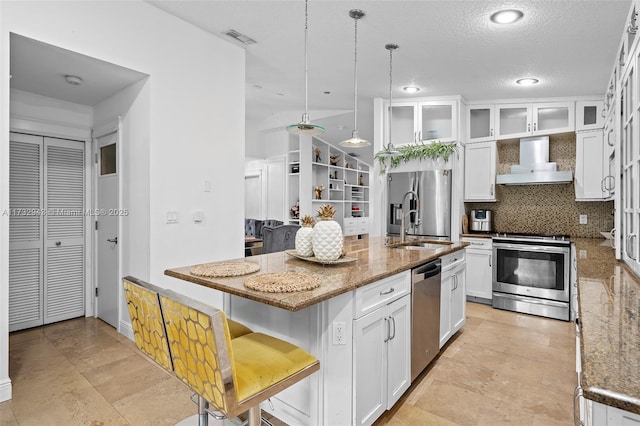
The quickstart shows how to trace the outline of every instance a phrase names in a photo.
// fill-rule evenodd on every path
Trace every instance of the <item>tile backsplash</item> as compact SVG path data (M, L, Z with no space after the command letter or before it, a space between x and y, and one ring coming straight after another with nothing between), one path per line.
M613 201L601 202L576 202L574 184L532 185L512 186L498 185L496 192L498 201L494 203L465 203L465 210L468 215L471 209L491 209L494 213L494 230L501 232L552 233L568 234L573 237L602 238L599 231L610 231L614 224ZM549 161L556 162L559 170L575 170L575 133L550 135ZM498 174L510 173L510 165L519 163L519 139L497 141L498 161L497 170ZM579 224L580 214L587 215L588 224L584 225Z

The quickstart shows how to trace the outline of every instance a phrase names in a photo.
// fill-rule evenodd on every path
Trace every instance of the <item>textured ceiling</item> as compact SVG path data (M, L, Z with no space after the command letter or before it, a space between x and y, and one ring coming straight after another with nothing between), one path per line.
M461 95L468 100L603 95L613 65L631 0L511 0L499 1L423 0L363 1L309 0L309 108L312 120L327 126L326 140L333 142L349 137L353 126L353 112L332 117L326 111L353 111L353 68L354 24L347 11L354 8L364 9L366 15L359 23L358 126L361 136L372 139L372 98L389 96L388 52L383 45L393 42L401 46L394 54L394 99L411 97L400 89L407 85L419 85L423 90L414 96ZM246 50L246 118L256 127L277 124L279 117L299 117L304 109L304 0L163 0L150 3ZM83 104L93 105L104 97L144 76L129 70L16 36L11 37L11 59L12 87ZM82 75L88 85L99 81L91 98L80 98L60 77L65 73ZM507 6L524 11L524 18L516 24L499 26L489 21L490 14ZM244 46L221 33L232 28L256 40L256 44ZM519 87L513 81L524 76L534 76L542 80L536 87ZM365 162L371 160L372 148L359 149Z
M394 54L394 98L409 97L401 88L411 84L420 86L422 90L417 96L448 95L458 94L470 100L589 95L604 94L631 2L627 0L580 1L525 1L349 1L311 0L309 4L309 110L338 109L353 109L353 67L354 25L347 11L359 7L367 14L359 23L358 125L361 135L372 138L372 98L388 96L388 52L383 45L393 42L401 46ZM247 119L260 121L283 111L304 111L304 70L303 65L304 1L180 1L162 0L151 3L215 35L228 39L222 32L234 29L256 40L256 44L247 46ZM515 8L524 11L524 18L516 24L499 26L488 20L491 13L504 8ZM342 123L331 122L326 135L329 140L347 138L353 126L353 114L342 116ZM526 76L536 76L541 82L536 87L515 86L514 80Z

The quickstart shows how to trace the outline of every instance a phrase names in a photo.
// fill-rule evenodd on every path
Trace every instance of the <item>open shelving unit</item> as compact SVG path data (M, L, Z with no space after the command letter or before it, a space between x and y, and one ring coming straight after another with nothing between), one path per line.
M335 219L341 224L345 235L368 234L370 179L370 166L319 138L306 136L290 137L288 157L289 178L288 199L290 207L298 201L301 215L309 214L315 217L318 209L325 204L332 204L336 211ZM290 217L290 223L299 223L299 218Z

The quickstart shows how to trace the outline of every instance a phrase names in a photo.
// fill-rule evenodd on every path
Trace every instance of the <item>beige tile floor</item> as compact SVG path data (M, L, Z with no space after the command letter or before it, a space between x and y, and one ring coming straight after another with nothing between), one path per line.
M482 305L468 303L466 324L396 405L378 420L377 425L503 425L542 426L569 425L572 421L572 396L575 385L575 343L572 324L492 309ZM189 400L189 391L181 383L138 352L133 343L100 320L83 318L10 334L10 376L13 382L13 400L0 404L0 425L173 425L194 414L196 408Z

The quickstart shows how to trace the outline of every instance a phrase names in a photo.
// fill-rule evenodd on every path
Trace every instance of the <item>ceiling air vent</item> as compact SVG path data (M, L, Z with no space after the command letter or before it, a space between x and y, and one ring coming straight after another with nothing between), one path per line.
M246 45L251 44L255 44L256 42L255 40L235 30L231 29L223 33L226 35L233 38L238 41Z

